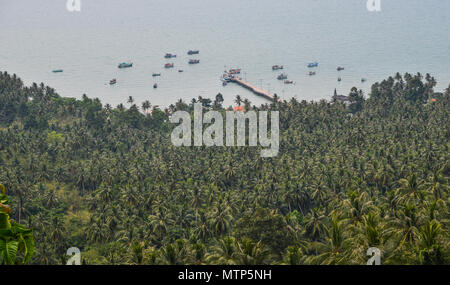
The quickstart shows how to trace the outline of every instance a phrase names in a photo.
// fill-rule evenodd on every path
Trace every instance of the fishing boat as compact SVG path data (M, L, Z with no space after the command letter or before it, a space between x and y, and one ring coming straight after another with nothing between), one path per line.
M185 72L182 70L178 70L179 73Z
M177 57L175 54L167 53L165 56L166 59L175 58Z
M228 83L232 81L232 76L234 75L231 75L225 72L220 79L222 81L222 85L225 86L227 86Z
M109 84L112 85L116 84L117 82L117 80L115 79L111 79L113 80L110 80Z
M338 82L341 82L342 80L342 78L340 76L338 79Z
M284 73L280 74L277 78L279 80L285 80L289 77Z
M52 71L54 73L61 73L64 71L61 69L57 69Z
M284 83L287 84L293 84L295 83L291 80L285 80Z
M157 77L161 76L161 73L153 73L152 75L153 77Z
M272 68L273 71L279 70L282 70L284 68L283 65L276 65L272 66Z
M313 71L309 72L309 75L312 76L316 75L316 72L311 72Z
M125 63L120 63L118 66L118 68L129 68L133 66L133 63L129 63L123 62Z
M164 67L167 68L173 68L174 66L174 64L172 63L167 63L167 65L166 63Z
M341 71L345 69L344 67L339 66L338 68L337 66L337 71Z
M237 69L230 69L229 72L231 74L240 74L241 73L241 69L239 68Z
M199 50L189 50L187 54L190 55L199 54L200 53Z
M362 83L366 82L366 80L367 79L363 78L361 80Z
M233 77L234 76L226 73L222 76L221 80L225 82L231 82Z
M318 67L318 62L312 62L314 63L310 63L306 66L308 66L308 68Z
M189 62L189 64L199 64L200 62L200 60L196 59L190 59Z
M153 86L154 89L158 88L158 85L155 83Z

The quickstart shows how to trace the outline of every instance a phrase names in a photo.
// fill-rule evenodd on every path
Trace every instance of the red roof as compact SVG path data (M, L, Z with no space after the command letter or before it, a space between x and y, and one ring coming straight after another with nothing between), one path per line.
M234 107L234 110L235 112L240 111L245 112L245 108L242 106L238 106Z

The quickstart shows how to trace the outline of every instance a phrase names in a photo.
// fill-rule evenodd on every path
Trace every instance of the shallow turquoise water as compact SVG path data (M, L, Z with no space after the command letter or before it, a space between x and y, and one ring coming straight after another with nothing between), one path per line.
M236 85L222 86L219 78L225 68L239 67L243 69L242 77L255 84L276 93L281 97L311 100L330 99L335 88L342 94L347 93L353 85L368 92L370 84L398 72L428 72L435 76L439 83L437 90L442 91L450 83L450 0L382 0L382 12L367 12L365 0L229 0L225 1L211 0L82 0L82 10L78 13L67 12L65 0L0 0L0 69L20 75L26 83L43 82L55 88L62 96L81 97L83 93L114 105L125 103L128 96L133 96L136 102L150 100L152 104L166 106L181 98L187 101L198 96L213 98L219 91L225 96L225 105L233 104L236 93L256 104L267 102ZM290 79L295 81L296 85L285 85L275 78L281 72L272 72L271 65L282 64ZM318 60L317 76L309 77L306 64ZM134 68L119 70L117 64L124 61L133 61ZM190 49L200 49L200 55L190 57L185 53ZM193 66L186 64L190 58L200 58L201 64ZM165 52L176 53L178 58L170 60L164 59ZM163 65L172 61L176 67L171 70L164 70ZM108 81L117 77L117 85L109 86ZM345 70L338 74L336 66L344 66ZM160 78L152 78L154 72L163 74ZM64 69L63 73L51 73L55 69ZM368 78L366 83L360 83L361 77ZM156 81L159 89L151 88ZM340 75L343 82L336 81Z

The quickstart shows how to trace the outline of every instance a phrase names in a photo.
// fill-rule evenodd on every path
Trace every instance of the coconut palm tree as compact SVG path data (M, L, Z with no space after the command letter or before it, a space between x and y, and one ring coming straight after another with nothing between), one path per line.
M344 221L335 216L332 218L331 225L327 230L327 238L322 242L316 242L314 246L319 254L316 256L309 258L308 262L313 264L330 265L348 264L351 261L347 259L349 254L347 251L349 247L349 240L345 234L345 230Z
M255 242L250 239L244 237L240 242L236 242L237 251L234 255L233 259L236 264L247 265L262 265L270 263L271 256L269 250L267 250L261 242Z
M240 95L236 95L235 99L235 103L239 106L241 106L242 102L242 99Z
M444 253L443 248L439 239L442 231L442 225L435 220L428 221L420 230L420 257L422 264L429 264L427 265L436 264L445 264Z
M325 232L326 232L326 224L325 226L326 217L321 210L317 209L313 209L310 214L307 215L307 221L305 225L305 228L304 235L314 241L318 241L323 237Z
M127 104L128 102L131 106L134 102L134 98L131 96L129 96L127 100Z
M216 241L210 248L207 255L206 260L209 264L230 265L236 264L233 258L236 253L236 240L232 237L225 237Z
M142 108L144 111L145 112L151 108L151 103L147 100L142 103Z

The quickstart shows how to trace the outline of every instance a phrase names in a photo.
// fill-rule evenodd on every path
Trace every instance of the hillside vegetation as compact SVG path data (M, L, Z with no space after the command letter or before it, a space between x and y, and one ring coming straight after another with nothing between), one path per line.
M153 108L149 101L135 105L133 98L115 108L85 96L80 100L61 97L50 87L34 84L27 88L16 75L0 73L0 183L5 186L11 201L11 218L34 231L35 251L31 264L63 264L67 261L66 250L70 247L80 247L83 264L367 264L366 252L371 247L380 248L383 264L450 264L449 240L449 136L450 87L441 94L434 91L436 83L430 75L398 75L374 84L366 99L356 88L350 91L350 106L335 102L280 101L256 107L238 97L236 103L248 110L278 110L280 114L280 150L277 157L261 159L258 147L174 147L169 139L173 126L167 119L176 110L193 111L193 102L201 102L205 108L224 111L222 94L213 100L199 98L187 103L180 100L164 110Z

